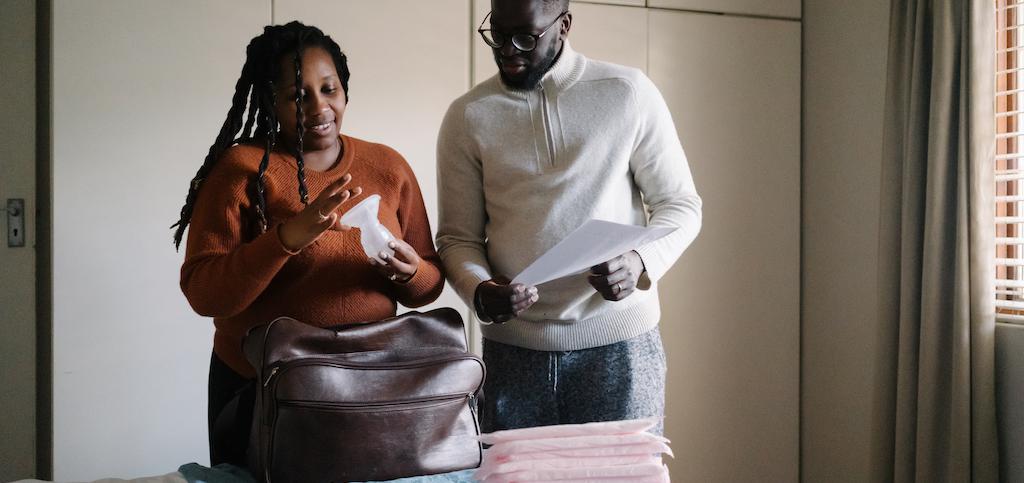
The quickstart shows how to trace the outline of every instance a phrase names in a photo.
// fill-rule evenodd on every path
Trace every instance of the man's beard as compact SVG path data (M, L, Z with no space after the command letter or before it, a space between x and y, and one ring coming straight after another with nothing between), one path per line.
M499 73L503 82L507 85L511 87L520 89L531 90L536 87L544 76L550 69L556 61L560 51L556 43L552 43L536 67L528 67L524 77L518 80L508 78L504 72L500 70L501 65L498 61Z

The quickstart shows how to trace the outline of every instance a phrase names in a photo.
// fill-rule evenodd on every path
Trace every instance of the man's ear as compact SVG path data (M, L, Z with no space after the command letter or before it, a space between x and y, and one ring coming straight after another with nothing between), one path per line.
M572 21L572 12L566 13L561 21L561 26L559 34L561 39L564 40L567 38L569 33L571 29Z

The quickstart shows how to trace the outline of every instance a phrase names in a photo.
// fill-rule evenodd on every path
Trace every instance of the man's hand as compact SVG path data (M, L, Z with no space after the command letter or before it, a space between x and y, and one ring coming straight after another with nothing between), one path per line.
M519 315L535 303L539 298L537 288L518 283L512 285L506 277L498 277L491 280L480 283L476 289L475 300L477 314L481 320L488 322L503 323Z
M641 258L636 251L631 251L610 260L592 267L588 276L588 281L603 298L610 301L620 301L631 295L636 289L639 278L644 272L645 268Z

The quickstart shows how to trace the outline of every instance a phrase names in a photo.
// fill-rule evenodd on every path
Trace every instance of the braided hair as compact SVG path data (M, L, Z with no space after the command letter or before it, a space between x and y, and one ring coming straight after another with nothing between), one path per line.
M171 226L175 248L179 248L185 230L191 219L195 202L203 181L226 150L232 146L244 142L262 142L264 150L258 173L251 181L249 195L255 209L251 215L259 233L265 232L270 224L267 212L264 175L268 167L270 154L276 147L279 125L275 111L276 104L275 83L279 83L281 61L288 55L292 56L295 69L295 102L297 117L297 144L294 149L298 169L299 195L302 204L308 204L308 194L305 179L302 140L304 133L302 104L303 100L301 68L303 51L310 47L322 47L332 58L347 100L350 74L346 57L336 42L318 28L293 21L287 24L266 26L262 34L252 39L246 49L246 59L236 84L231 106L220 131L191 183L178 221Z

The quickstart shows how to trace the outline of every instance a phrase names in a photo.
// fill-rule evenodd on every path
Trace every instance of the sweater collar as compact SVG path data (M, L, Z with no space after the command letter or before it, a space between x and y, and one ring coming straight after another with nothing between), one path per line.
M585 67L586 60L584 56L572 49L567 38L563 44L562 50L554 64L544 75L539 83L545 90L564 90L573 84L581 77ZM507 86L499 77L499 83L507 93L520 97L526 97L533 89L524 89Z

